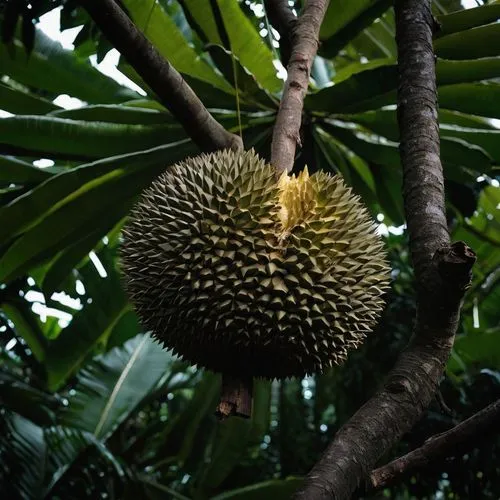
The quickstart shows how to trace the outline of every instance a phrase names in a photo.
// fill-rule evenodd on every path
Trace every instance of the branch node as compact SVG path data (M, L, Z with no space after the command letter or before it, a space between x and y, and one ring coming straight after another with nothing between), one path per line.
M302 89L302 85L298 81L294 80L295 81L291 81L289 85L290 87L295 89L300 90Z
M399 381L393 381L386 383L385 388L387 392L394 394L400 394L409 390L408 385L405 381L401 380Z
M464 241L459 241L450 245L446 245L438 249L432 258L437 265L438 272L442 280L446 283L461 291L465 290L470 286L472 275L471 271L476 259L476 254Z

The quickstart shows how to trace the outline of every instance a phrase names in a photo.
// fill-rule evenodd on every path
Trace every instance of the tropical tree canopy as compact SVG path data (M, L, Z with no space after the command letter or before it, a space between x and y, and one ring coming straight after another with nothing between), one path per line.
M394 11L390 0L331 0L320 33L320 47L313 65L294 170L321 170L342 175L377 220L389 253L393 279L383 319L364 345L343 364L320 376L276 382L256 381L252 419L232 418L220 425L214 415L221 377L175 359L144 332L121 284L118 254L121 227L141 190L170 165L200 151L180 124L122 56L117 68L139 87L132 89L96 69L113 48L77 0L13 0L0 3L0 333L0 490L6 499L69 498L287 499L294 492L341 425L372 395L412 335L415 300L404 215L396 106L397 71ZM472 284L466 295L458 334L436 402L385 461L411 450L500 398L500 111L500 1L478 1L470 9L457 0L433 1L434 14L440 26L434 37L438 89L441 150L447 200L447 218L453 241L464 240L478 254ZM217 120L263 157L270 158L271 136L284 83L279 38L261 0L120 0L123 10L186 81ZM500 439L494 436L450 460L440 460L427 469L414 471L383 491L386 498L498 498L500 494ZM49 12L60 14L60 31L80 28L70 51L42 31L39 20ZM62 94L79 104L70 110L60 105ZM300 12L303 2L290 0L290 6Z

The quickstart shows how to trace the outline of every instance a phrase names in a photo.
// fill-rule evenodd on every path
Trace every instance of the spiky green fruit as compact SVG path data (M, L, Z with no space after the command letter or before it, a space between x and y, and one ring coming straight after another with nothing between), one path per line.
M372 329L383 308L382 294L388 285L389 273L382 244L364 207L338 177L319 172L309 177L307 169L296 178L285 175L276 183L274 169L252 152L224 151L189 159L171 167L147 189L134 209L123 232L122 261L128 292L144 325L168 348L192 363L223 373L279 378L320 372L345 360L349 349L357 347Z

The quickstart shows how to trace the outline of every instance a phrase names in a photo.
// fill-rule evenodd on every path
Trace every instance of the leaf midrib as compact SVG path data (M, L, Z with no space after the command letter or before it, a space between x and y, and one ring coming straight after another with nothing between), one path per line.
M115 385L107 403L106 404L103 410L100 418L93 433L97 438L101 438L100 434L119 392L138 357L146 342L148 337L145 334L139 345L135 349Z

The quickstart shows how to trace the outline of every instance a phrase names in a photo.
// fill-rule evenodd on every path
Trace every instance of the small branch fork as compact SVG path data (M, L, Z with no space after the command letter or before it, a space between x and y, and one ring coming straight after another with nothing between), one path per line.
M104 35L123 56L151 89L155 92L162 102L179 121L187 133L199 147L203 151L208 152L226 148L235 149L242 149L242 143L241 138L227 131L211 115L198 97L181 76L138 29L125 13L114 0L79 0L80 4L89 14Z
M386 487L398 480L404 474L410 471L427 466L439 458L458 455L473 447L479 441L492 432L496 432L500 423L500 399L466 420L445 432L430 438L420 447L401 457L371 472L369 482L369 486L374 489Z
M403 193L417 292L417 314L412 340L389 374L383 387L340 429L320 460L308 475L304 485L294 498L308 500L349 499L360 483L366 480L377 461L414 425L428 406L436 390L454 341L464 291L470 283L471 269L475 261L475 253L463 242L450 243L445 214L443 171L439 155L440 148L437 115L437 98L435 78L435 63L432 42L432 29L431 0L396 0L395 5L399 76L398 101L398 118L401 138L400 151L403 168Z
M329 0L308 0L301 15L297 20L293 29L291 53L287 69L288 75L274 128L271 149L271 163L276 169L278 177L284 171L291 171L294 163L296 147L300 142L300 131L304 98L308 88L311 67L318 48L319 30L327 8ZM270 7L273 3L275 13L279 12L283 15L284 5L278 6L278 0L268 1ZM290 15L285 14L288 20Z

